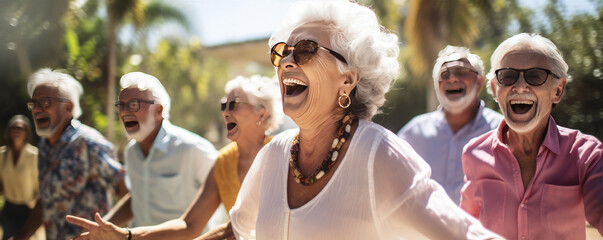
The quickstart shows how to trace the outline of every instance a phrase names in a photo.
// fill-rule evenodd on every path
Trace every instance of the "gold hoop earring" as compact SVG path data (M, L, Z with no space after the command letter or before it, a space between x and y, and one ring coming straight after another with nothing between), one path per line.
M349 96L344 92L343 94L339 96L338 101L339 106L344 109L347 109L351 104L351 100ZM345 103L342 103L342 99L343 97L343 102Z

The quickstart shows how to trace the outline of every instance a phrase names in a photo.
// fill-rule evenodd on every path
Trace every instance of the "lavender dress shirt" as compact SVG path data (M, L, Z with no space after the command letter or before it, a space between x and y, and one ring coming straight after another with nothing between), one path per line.
M478 111L474 119L456 132L457 133L453 133L444 115L443 111L439 106L438 110L420 115L414 118L401 129L397 134L401 138L407 141L413 148L430 166L432 170L431 177L443 187L450 198L457 204L459 204L460 198L460 192L464 182L464 177L461 158L463 148L472 138L477 137L496 128L503 118L502 115L484 106L484 102L481 101Z

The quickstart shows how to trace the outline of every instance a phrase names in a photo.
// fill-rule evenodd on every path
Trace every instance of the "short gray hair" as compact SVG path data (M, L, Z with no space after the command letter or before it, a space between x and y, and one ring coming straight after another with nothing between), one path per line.
M561 53L552 41L540 35L533 33L519 33L507 39L500 44L493 53L491 57L491 68L488 74L489 81L494 80L496 77L494 72L499 69L503 58L508 54L520 50L528 50L531 52L542 55L549 59L552 65L552 69L549 70L561 78L566 78L570 81L570 77L567 72L569 68ZM492 94L492 89L490 88L490 84L488 84L488 93Z
M478 72L478 76L484 76L484 67L483 62L479 56L475 54L472 54L468 48L448 45L443 49L439 52L438 57L434 66L432 76L434 81L438 83L440 76L440 71L443 64L445 63L462 59L467 59L472 66Z
M140 90L145 90L150 91L152 95L155 99L155 102L163 106L162 117L167 120L169 120L171 104L171 100L166 90L159 80L155 77L151 75L141 72L131 72L122 76L120 80L120 85L122 89L133 87L137 88Z
M225 86L225 94L228 95L234 90L240 89L249 99L249 103L253 105L256 108L264 108L269 115L266 120L267 132L269 133L278 129L283 117L283 115L280 98L280 89L277 84L277 79L265 77L257 75L255 75L248 78L240 76L238 76L228 82Z
M81 116L82 112L79 101L80 97L83 93L83 88L79 81L78 81L69 74L63 73L58 70L54 70L54 71L49 68L42 68L32 74L28 79L27 88L30 99L33 95L33 93L38 86L48 84L54 87L57 87L60 93L64 95L73 105L73 111L72 109L73 118L77 119Z
M400 68L398 61L399 49L398 36L381 26L373 10L367 7L347 1L331 1L327 2L317 1L299 1L290 8L289 17L272 35L269 42L270 48L278 42L285 42L293 30L306 23L320 22L334 29L329 40L333 50L343 55L348 64L337 62L340 72L344 72L355 68L361 78L356 88L356 92L352 99L350 111L361 119L371 119L385 102L385 95L389 90L394 81L398 76Z

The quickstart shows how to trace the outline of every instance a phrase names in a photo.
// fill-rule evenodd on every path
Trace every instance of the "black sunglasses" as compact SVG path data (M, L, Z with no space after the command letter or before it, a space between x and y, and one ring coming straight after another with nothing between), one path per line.
M226 102L226 99L223 99L221 102L221 111L225 111L228 106L228 110L231 111L235 110L238 104L240 103L244 103L246 102L241 102L239 98L237 98L229 102Z
M126 103L120 102L121 101L116 101L115 106L119 112L124 111L122 110L126 109L130 112L138 112L140 108L141 102L144 103L152 104L156 103L154 101L137 99L132 99Z
M515 84L519 78L520 75L523 71L524 78L527 84L534 86L538 86L544 84L548 78L549 74L559 79L559 77L547 69L541 68L520 69L508 68L502 68L495 71L495 74L498 81L502 86L509 86Z
M327 48L320 45L314 41L310 40L301 40L293 46L289 45L284 42L280 42L274 45L271 50L271 60L272 64L276 67L280 67L280 61L287 56L292 53L295 61L298 65L302 65L308 63L313 57L317 53L318 49L322 49L328 52L336 58L343 62L347 64L347 62L344 57L340 54L332 50Z

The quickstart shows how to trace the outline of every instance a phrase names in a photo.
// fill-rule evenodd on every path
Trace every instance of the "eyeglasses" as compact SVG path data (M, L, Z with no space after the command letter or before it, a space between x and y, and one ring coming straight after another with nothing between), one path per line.
M452 75L453 75L459 78L463 78L467 77L472 73L476 73L477 75L477 71L464 67L454 67L456 68L451 68L446 70L440 74L440 78L439 80L440 82L448 80Z
M298 65L302 65L307 63L314 57L318 50L318 49L322 49L328 52L336 58L343 62L347 64L347 62L343 56L336 52L332 50L325 47L321 46L317 43L311 40L301 40L293 46L289 45L284 42L280 42L273 46L271 50L271 60L272 64L276 67L280 67L280 61L287 56L292 53L295 61Z
M550 74L556 78L560 78L549 70L541 68L520 69L508 68L503 68L495 71L496 76L499 83L503 86L509 86L515 84L519 78L520 74L522 71L525 80L527 84L534 86L538 86L544 84Z
M140 109L140 103L144 103L153 104L156 102L150 100L132 99L126 103L118 101L116 101L115 106L119 112L123 111L125 109L130 112L138 112Z
M229 102L226 102L226 99L223 99L221 102L221 111L225 111L228 108L229 111L232 111L236 109L238 104L240 103L244 103L246 102L241 102L239 98L237 98Z
M28 109L32 112L35 108L39 107L43 109L46 109L50 107L51 103L52 100L60 102L71 102L70 100L61 98L47 97L41 97L40 99L36 100L30 100L27 104Z

